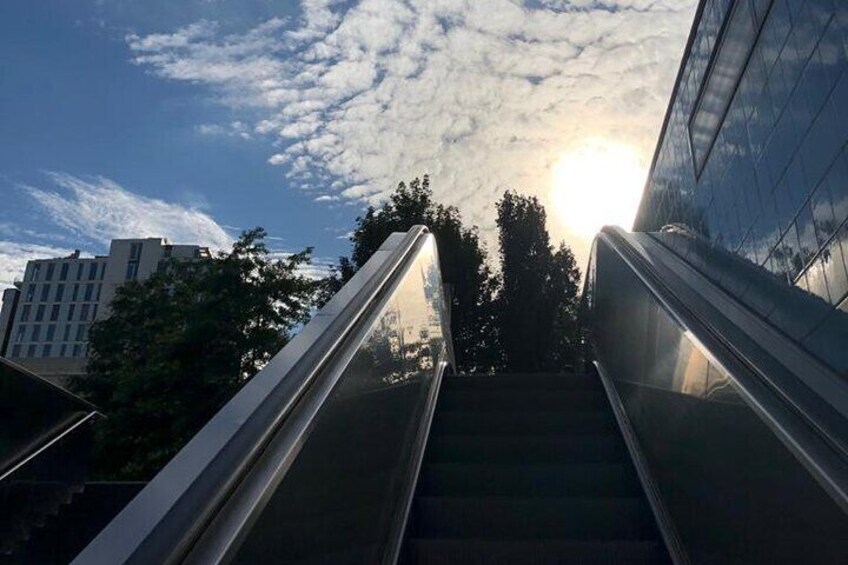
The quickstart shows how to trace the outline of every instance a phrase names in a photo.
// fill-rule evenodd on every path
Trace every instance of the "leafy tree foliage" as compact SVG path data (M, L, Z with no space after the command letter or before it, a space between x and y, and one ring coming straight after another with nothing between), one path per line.
M369 207L364 215L356 219L356 228L351 239L353 246L351 258L341 258L336 274L324 294L330 296L360 268L361 268L392 232L406 231L415 225L426 225L435 236L438 244L442 276L450 296L451 306L451 329L458 370L470 372L490 370L499 364L499 349L496 344L496 329L494 325L494 298L498 282L487 263L487 254L479 239L477 227L464 227L459 211L455 207L442 205L433 201L429 177L425 174L422 179L416 178L408 184L401 182L381 208Z
M546 212L536 197L525 197L509 190L497 204L497 223L499 230L502 288L497 300L498 325L504 360L504 369L510 372L561 371L566 365L577 362L579 336L577 318L579 304L578 293L580 273L571 250L563 243L556 249L552 247L546 227Z
M147 479L157 472L247 380L259 371L290 339L293 328L307 320L315 292L315 283L301 274L298 269L310 262L311 249L279 260L272 257L264 243L265 231L258 228L243 233L231 250L204 261L169 260L157 274L142 282L131 282L119 287L111 306L111 316L94 324L89 334L91 355L87 375L74 382L74 388L101 408L108 417L98 428L97 464L102 474L108 478Z

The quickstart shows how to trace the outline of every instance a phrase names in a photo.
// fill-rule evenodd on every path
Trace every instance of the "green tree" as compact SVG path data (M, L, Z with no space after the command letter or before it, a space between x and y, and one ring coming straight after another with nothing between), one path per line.
M450 297L451 307L451 329L457 365L460 371L475 372L491 370L500 363L494 320L494 298L498 283L487 262L487 254L479 238L477 227L464 227L459 211L454 206L445 206L433 201L429 177L425 174L422 179L416 178L408 183L401 182L381 207L369 207L363 216L357 218L354 232L351 238L353 248L350 260L342 257L336 272L325 291L325 296L330 296L360 268L361 268L392 232L403 232L415 225L426 225L435 236L438 246L442 276Z
M94 324L89 334L91 355L86 376L73 382L74 389L95 403L108 417L98 428L96 456L99 473L108 478L147 479L157 472L248 379L261 369L291 338L293 329L307 320L315 292L315 282L300 274L300 269L309 263L311 250L274 260L264 243L265 231L259 228L244 232L230 251L206 260L170 260L153 276L142 282L130 282L118 288L109 317Z
M512 372L560 371L567 365L577 362L579 347L578 310L579 306L578 293L580 273L571 250L564 243L554 250L546 226L546 211L536 197L523 196L509 190L497 204L497 223L499 231L502 288L497 301L497 325L503 352L505 370Z

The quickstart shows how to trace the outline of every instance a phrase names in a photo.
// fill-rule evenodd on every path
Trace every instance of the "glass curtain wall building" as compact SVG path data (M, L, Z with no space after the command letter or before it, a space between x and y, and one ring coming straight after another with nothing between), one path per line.
M728 252L759 267L769 277L760 284L741 284L705 273L843 375L848 368L846 317L848 310L848 158L848 3L843 0L705 0L701 1L666 116L634 230L656 232L672 223L710 243L711 253ZM816 296L815 303L807 301L803 315L794 315L763 295L762 287L780 282ZM686 256L692 245L670 245Z

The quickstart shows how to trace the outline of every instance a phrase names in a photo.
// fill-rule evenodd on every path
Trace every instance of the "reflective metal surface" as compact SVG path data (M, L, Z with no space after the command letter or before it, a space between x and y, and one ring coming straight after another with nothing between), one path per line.
M236 556L235 563L254 563L271 560L282 562L373 563L381 562L414 452L430 391L446 358L446 337L442 330L445 309L435 248L432 237L379 315L325 404L296 461L273 495Z
M848 556L848 515L831 496L789 446L793 430L775 428L777 420L766 417L773 408L758 401L766 396L754 396L724 362L726 351L720 356L691 332L687 324L645 282L603 236L596 241L587 279L587 297L593 320L592 341L599 359L623 403L663 502L691 561L697 563L836 563Z
M831 304L821 297L795 286L787 286L784 280L764 268L751 263L696 235L677 230L649 235L670 249L724 290L730 293L784 334L837 373L848 376L848 312L838 309L833 309Z
M406 234L392 234L378 251L288 345L223 408L74 561L80 563L222 562L231 560L287 562L301 558L333 562L362 555L391 557L401 541L401 532L388 532L387 523L403 524L424 439L439 380L448 363L449 333L434 239L424 227L415 227ZM358 502L369 501L357 513L349 508ZM280 521L288 523L286 529L273 526Z

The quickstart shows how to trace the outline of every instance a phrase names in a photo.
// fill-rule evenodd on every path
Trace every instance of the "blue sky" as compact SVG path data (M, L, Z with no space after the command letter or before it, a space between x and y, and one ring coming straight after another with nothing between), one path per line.
M160 235L181 242L225 246L240 228L264 225L276 250L295 251L311 244L322 261L348 251L345 235L366 204L379 202L398 180L430 172L438 199L458 207L493 243L493 203L507 187L535 194L548 203L550 171L560 157L589 140L605 139L630 146L645 164L649 161L692 15L695 0L611 0L601 5L588 0L478 1L418 0L186 1L70 0L41 2L6 0L0 6L0 283L7 286L29 258L49 256L77 248L89 253L105 252L109 238ZM587 245L556 222L550 231L577 247Z

